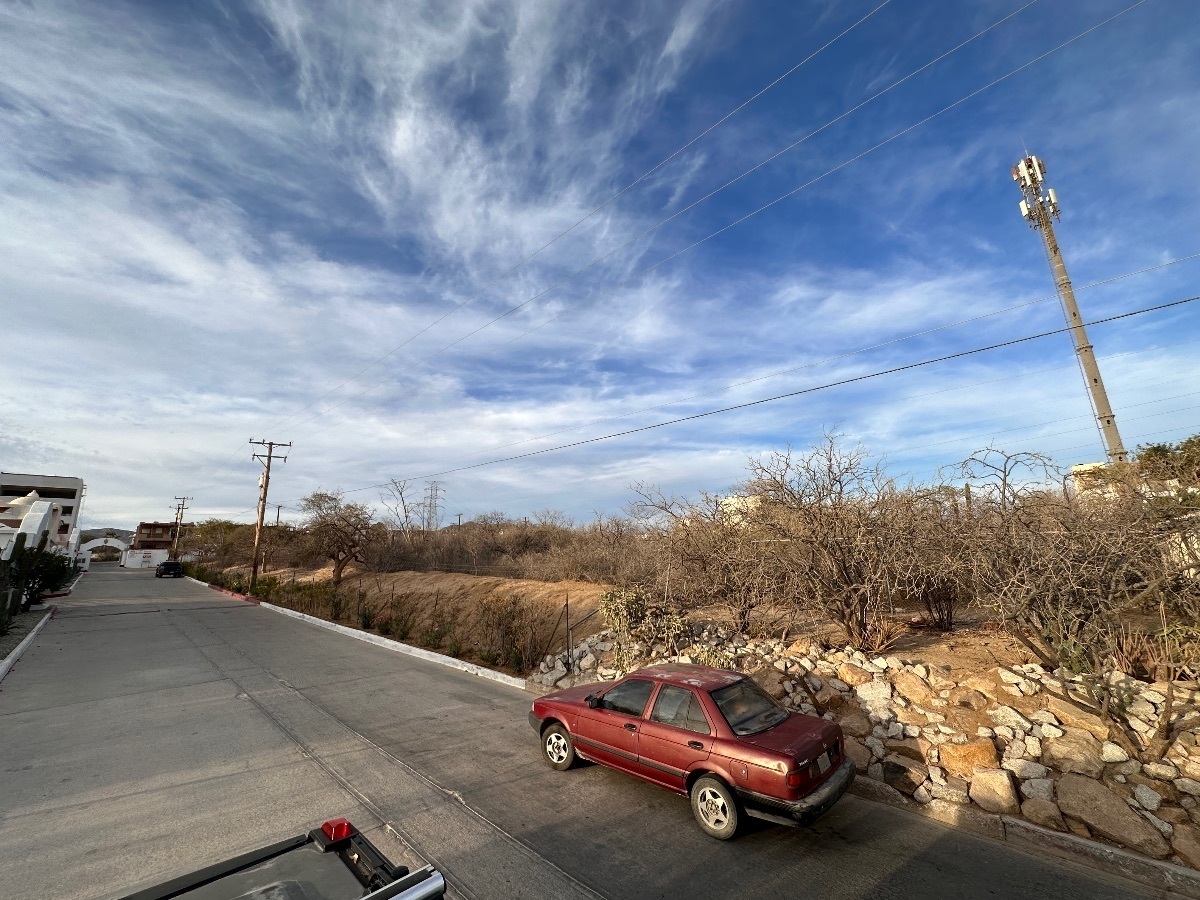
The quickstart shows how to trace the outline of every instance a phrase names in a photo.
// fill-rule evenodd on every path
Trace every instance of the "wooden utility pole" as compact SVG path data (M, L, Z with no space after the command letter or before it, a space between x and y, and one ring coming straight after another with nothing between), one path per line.
M1078 306L1053 228L1051 218L1059 218L1060 211L1055 190L1044 188L1045 165L1043 161L1029 154L1012 168L1012 175L1024 195L1020 203L1021 213L1035 230L1039 230L1044 241L1044 248L1064 311L1095 414L1105 443L1109 464L1124 463L1128 457L1120 436L1092 347L1088 340Z
M178 559L178 546L182 530L183 512L188 508L186 502L194 498L175 496L177 502L175 506L176 513L171 556L174 559Z
M260 478L260 488L253 551L252 567L249 588L252 592L256 584L259 568L259 551L267 501L272 460L278 458L286 463L287 456L276 457L275 452L276 448L288 448L292 446L291 442L285 443L250 439L251 444L266 447L266 453L258 453L252 454L252 458L258 460L264 464L264 470Z

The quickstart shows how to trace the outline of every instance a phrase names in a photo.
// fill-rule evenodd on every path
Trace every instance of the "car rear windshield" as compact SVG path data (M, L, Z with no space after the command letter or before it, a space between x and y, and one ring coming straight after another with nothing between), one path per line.
M722 714L735 734L741 736L751 735L772 728L788 717L788 712L766 693L751 678L745 678L710 693Z

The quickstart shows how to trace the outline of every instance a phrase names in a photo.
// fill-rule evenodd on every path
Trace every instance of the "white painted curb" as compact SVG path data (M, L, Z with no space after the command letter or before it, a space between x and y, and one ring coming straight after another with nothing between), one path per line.
M54 611L49 611L22 641L0 664L0 681L4 678L16 663L22 654L33 641L52 615Z
M209 583L204 582L190 576L185 575L184 578L189 581L201 586L208 588L210 587Z
M260 602L259 606L348 636L396 652L406 654L510 686L525 690L526 684L525 679L518 678L422 648L412 646L377 635L355 629L264 602Z

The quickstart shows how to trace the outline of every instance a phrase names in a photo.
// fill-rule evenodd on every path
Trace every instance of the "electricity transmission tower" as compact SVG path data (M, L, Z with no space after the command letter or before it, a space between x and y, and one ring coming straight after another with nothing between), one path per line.
M423 513L424 517L423 528L426 533L435 531L440 527L441 513L440 495L443 490L440 483L436 481L427 482L426 494Z
M1033 229L1041 231L1044 247L1091 400L1106 447L1109 464L1127 462L1127 453L1122 442L1094 354L1086 332L1053 228L1051 220L1059 218L1060 210L1055 191L1044 186L1046 168L1043 161L1029 154L1012 168L1012 174L1024 196L1020 203L1021 213Z
M292 446L291 442L283 443L251 439L249 443L267 448L266 453L258 453L252 454L252 458L261 461L265 467L259 482L260 491L257 512L257 517L253 548L252 570L250 580L250 590L254 589L257 579L259 567L259 552L261 535L263 528L270 478L271 466L273 459L278 458L286 463L287 456L277 457L274 451L278 448L288 448Z
M177 502L174 508L176 512L175 523L171 556L176 559L178 558L178 546L182 529L183 513L188 507L185 503L194 498L175 496Z

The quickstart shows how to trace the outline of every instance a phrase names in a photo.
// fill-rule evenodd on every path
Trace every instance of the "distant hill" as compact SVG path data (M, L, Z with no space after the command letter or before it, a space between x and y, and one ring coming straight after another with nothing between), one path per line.
M113 528L94 527L96 528L84 529L81 533L81 543L85 543L89 541L106 537L110 537L118 539L128 544L132 539L135 532L132 530Z

